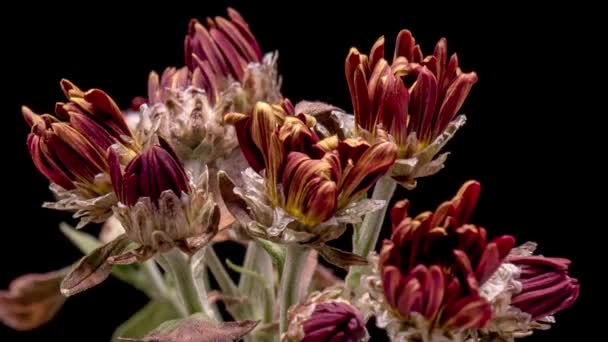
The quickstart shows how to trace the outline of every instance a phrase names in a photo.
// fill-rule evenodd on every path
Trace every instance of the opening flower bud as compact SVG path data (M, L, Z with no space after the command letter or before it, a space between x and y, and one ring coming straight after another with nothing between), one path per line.
M160 198L162 193L166 191L171 191L180 198L182 192L189 193L188 179L183 167L178 161L179 160L171 148L164 140L160 139L160 145L154 145L143 151L132 160L126 167L123 174L121 172L118 157L114 152L111 152L110 158L112 182L119 201L128 206L133 206L138 202L140 198L146 197L151 199L152 203L157 203Z

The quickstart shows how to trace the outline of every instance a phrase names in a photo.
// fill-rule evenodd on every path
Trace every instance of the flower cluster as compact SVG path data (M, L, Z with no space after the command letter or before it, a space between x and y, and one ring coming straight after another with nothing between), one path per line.
M326 103L305 101L294 104L281 94L276 52L264 55L248 23L232 8L227 16L189 22L184 43L184 66L149 73L147 98L137 97L124 112L102 89L83 91L67 80L60 81L67 102L56 104L54 114L38 114L23 106L22 115L31 129L26 142L35 167L50 181L56 201L43 206L72 212L79 221L76 229L62 223L61 230L86 255L62 270L18 277L0 295L0 322L18 330L31 330L49 321L68 298L103 282L110 274L144 292L151 302L114 333L113 340L142 342L215 341L337 341L360 342L370 339L366 327L372 317L392 341L441 342L510 341L550 327L554 314L574 304L580 292L579 281L569 275L570 259L533 255L536 244L528 242L516 248L512 235L491 238L485 228L470 222L480 193L480 183L469 180L454 197L433 210L410 216L408 200L397 201L390 212L392 233L377 253L373 252L397 184L413 191L418 178L432 175L442 169L448 153L437 155L466 119L459 112L477 79L476 73L461 71L456 53L448 58L446 39L439 40L432 55L425 56L407 29L398 33L393 59L385 59L384 38L378 39L367 56L352 47L346 59L345 70L354 116ZM226 240L233 240L232 248L246 247L243 265L220 260L214 250ZM352 252L330 246L352 226ZM343 281L320 263L318 257L349 272ZM98 238L78 230L90 223L105 223ZM222 301L231 322L219 311L216 301ZM228 272L226 266L239 273L238 284Z

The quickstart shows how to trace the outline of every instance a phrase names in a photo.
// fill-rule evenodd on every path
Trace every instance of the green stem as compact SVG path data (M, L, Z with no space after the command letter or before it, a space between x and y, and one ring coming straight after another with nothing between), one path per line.
M202 275L198 275L198 277L202 278L202 285L206 289L210 289L212 288L210 279L209 270L206 266L202 271ZM219 322L223 322L223 318L220 310L217 304L217 301L216 301L212 303L208 302L208 306L213 313L213 317ZM194 273L195 275L196 277L196 273Z
M379 236L390 201L396 189L397 183L388 176L383 176L376 184L372 195L372 199L377 200L382 200L386 201L385 206L381 209L367 214L364 219L361 225L353 236L353 253L366 257L376 246ZM350 268L349 273L346 278L346 286L350 289L356 288L359 284L360 278L364 268L363 266L354 266Z
M298 245L288 245L287 250L281 283L280 294L280 335L286 331L288 326L288 309L293 305L297 303L299 299L298 296L299 294L301 274L309 253L309 249Z
M253 312L260 312L256 308L263 307L263 323L272 323L272 312L274 305L274 294L273 290L275 285L272 261L269 255L257 241L251 241L248 245L243 266L245 270L254 271L247 273L242 273L239 282L239 290L241 294L249 297ZM264 289L260 289L260 276L265 284ZM261 317L255 317L251 319L258 319Z
M273 314L272 310L273 306L273 300L274 296L273 291L266 278L262 275L252 270L241 267L234 264L228 259L227 264L230 268L244 276L249 276L254 278L257 283L256 289L260 289L264 293L250 293L247 297L252 305L257 306L261 306L263 310L262 315L263 319L262 320L263 323L272 323L272 318ZM256 316L248 316L257 319L260 317ZM259 300L255 299L259 297Z
M228 273L226 269L212 247L211 246L207 248L205 258L207 266L218 284L223 295L235 298L241 296L236 285ZM252 315L243 309L243 305L227 305L226 308L228 312L232 315L234 319L241 320L249 319Z
M185 307L174 295L165 284L165 281L154 260L148 260L142 264L142 270L146 275L153 290L149 294L151 298L162 300L167 302L174 307L177 312L183 317L187 317L188 313Z
M210 310L206 310L206 290L198 287L197 286L191 270L189 259L185 254L174 248L173 250L161 255L165 262L160 265L167 265L168 269L166 271L172 275L175 281L177 289L183 302L186 307L189 314L202 313L211 319Z
M222 263L212 247L208 247L206 253L206 259L207 265L209 269L213 275L219 286L223 294L227 296L234 297L238 296L238 291L237 287L233 281Z

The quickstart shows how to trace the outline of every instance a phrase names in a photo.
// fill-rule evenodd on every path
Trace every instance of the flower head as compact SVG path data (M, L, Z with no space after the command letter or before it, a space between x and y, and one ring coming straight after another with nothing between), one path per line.
M331 303L324 303L316 305L315 309L308 320L303 323L303 327L305 335L301 342L309 342L323 340L337 340L351 342L355 342L362 341L366 336L366 330L361 315L353 306L346 303L335 302Z
M94 144L100 148L105 152L112 144L118 144L124 148L120 151L127 153L127 157L131 157L137 152L138 148L136 141L133 140L133 135L126 122L122 112L111 98L104 92L98 89L94 89L84 92L67 80L62 80L61 85L64 93L70 102L63 104L59 102L56 106L56 113L58 117L69 118L70 123Z
M140 252L144 254L155 252L164 252L175 246L179 247L185 251L190 252L209 240L217 231L219 220L219 210L207 192L206 172L198 185L193 185L172 149L164 140L160 138L160 145L153 145L144 150L131 161L122 173L117 155L111 152L110 159L112 182L119 201L118 205L114 210L123 225L130 240L141 245Z
M368 336L363 317L360 311L350 303L338 295L342 292L340 288L331 288L321 292L314 292L307 298L305 302L294 306L289 311L289 325L286 333L281 336L281 342L339 341L356 342L367 341Z
M200 78L199 82L211 93L217 93L217 86L227 82L229 77L237 81L242 82L248 63L259 63L263 57L260 47L246 22L236 10L228 8L229 21L221 16L214 19L207 18L206 27L195 19L191 20L184 45L186 65L195 74L194 78Z
M229 114L225 120L235 125L241 149L253 170L265 176L264 193L270 207L279 208L291 217L290 222L300 225L299 229L315 235L324 234L319 230L324 230L322 225L354 203L390 168L396 158L396 146L388 141L378 141L372 144L357 138L340 141L334 136L321 140L312 129L316 122L313 117L302 113L294 116L293 107L288 101L280 105L271 105L259 102L255 107L251 115L237 114Z
M155 71L150 74L148 82L148 105L142 108L142 119L138 131L144 141L154 141L153 135L157 134L168 140L182 160L200 160L207 164L227 154L237 145L232 128L224 126L223 117L229 111L250 112L255 102L260 101L278 102L281 98L280 85L276 68L276 58L271 55L263 57L259 46L248 25L237 11L228 8L228 19L222 17L208 18L204 25L194 18L190 22L184 45L186 67L179 68L167 67L160 77Z
M485 327L492 317L491 303L479 293L480 287L498 268L513 246L514 240L511 236L502 236L487 242L485 229L467 223L474 208L479 194L479 183L473 181L465 183L452 200L443 203L433 212L425 212L412 218L407 215L408 201L402 201L396 204L391 213L393 228L391 239L384 242L378 261L378 268L383 294L383 300L388 307L388 311L395 322L401 322L422 336L451 335L462 333L466 329Z
M415 187L415 178L433 174L441 168L446 157L445 153L433 161L435 155L465 121L464 115L454 119L471 89L478 79L475 73L464 73L459 69L457 54L452 55L448 62L446 40L442 39L437 43L433 55L423 58L421 50L408 30L402 30L398 35L393 59L391 64L384 58L384 37L379 38L372 48L369 56L362 54L356 49L352 48L346 60L345 70L354 110L356 125L363 135L376 135L380 128L387 131L392 136L399 147L398 154L398 161L392 171L393 177L407 188Z
M237 107L236 110L248 111L255 102L263 100L274 102L280 100L280 82L276 68L276 57L271 54L264 57L260 47L248 24L236 10L228 7L228 18L221 17L207 18L204 24L195 19L190 21L184 43L185 66L181 68L166 68L161 77L153 71L150 75L148 85L148 100L151 105L169 100L174 93L192 86L205 92L209 102L212 106L227 100Z
M220 180L223 197L232 213L247 229L250 235L282 243L295 243L306 244L317 249L322 256L334 263L341 265L351 262L364 262L362 258L328 247L323 243L338 238L344 231L347 223L357 223L365 213L380 209L384 202L365 199L363 195L392 165L396 156L396 147L392 142L379 139L372 144L358 137L341 141L335 135L321 140L312 128L317 123L313 117L304 113L294 114L294 107L287 99L278 104L272 105L258 101L251 115L230 112L226 117L226 122L234 124L241 149L251 168L242 173L242 185L236 187L229 179Z
M116 227L116 223L108 221L104 236L110 239L81 259L70 271L61 284L61 292L67 297L83 291L100 283L108 277L114 265L122 265L145 261L158 253L164 253L176 248L190 255L205 245L217 234L220 221L220 210L208 190L208 174L206 169L196 178L187 174L169 145L160 137L159 143L145 148L122 169L118 154L112 148L109 154L109 161L112 183L118 202L113 208L114 215L123 227Z
M360 139L348 139L340 142L335 136L320 140L311 128L316 123L313 117L306 114L292 115L289 105L273 106L263 103L257 103L251 116L240 114L229 114L226 119L235 124L240 145L243 152L253 169L259 172L265 170L268 195L274 206L283 208L306 226L315 226L331 218L337 210L344 208L372 186L379 177L383 175L394 162L396 150L394 144L387 141L378 141L374 145Z
M103 222L111 213L110 209L116 200L112 192L106 150L114 145L123 164L127 162L140 149L115 102L104 92L98 89L92 89L84 92L67 80L61 80L61 86L68 99L68 103L58 103L55 107L55 115L46 114L38 115L24 105L22 109L24 119L32 129L26 142L35 165L41 173L52 182L51 187L58 199L56 203L48 203L44 205L53 209L75 211L75 217L81 217L79 228L90 222Z

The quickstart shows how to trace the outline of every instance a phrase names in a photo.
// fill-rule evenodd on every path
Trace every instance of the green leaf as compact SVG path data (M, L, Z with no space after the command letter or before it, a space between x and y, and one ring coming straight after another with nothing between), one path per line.
M59 225L62 232L83 254L87 255L97 248L101 246L102 244L98 239L91 235L87 233L77 230L68 224L63 222Z
M280 279L283 271L283 267L285 259L285 255L286 253L285 249L274 243L267 240L262 239L258 239L257 241L271 257L274 265L278 272L279 278Z
M226 258L226 265L231 269L236 272L240 274L247 275L254 278L266 287L268 287L268 283L266 279L260 274L250 269L244 268L235 264L230 260Z
M249 294L257 297L248 299L255 305L253 309L257 312L256 319L262 317L264 322L272 322L272 314L274 298L274 294L269 282L273 280L267 279L262 275L250 269L239 266L235 264L228 259L226 259L226 264L229 268L243 276L248 276L257 281L263 286L256 288L264 291L260 294L262 301L257 301L260 297L254 294Z
M166 321L173 320L180 317L171 304L161 301L153 300L136 313L116 329L112 337L113 342L118 340L118 337L137 338L141 338L153 330Z

